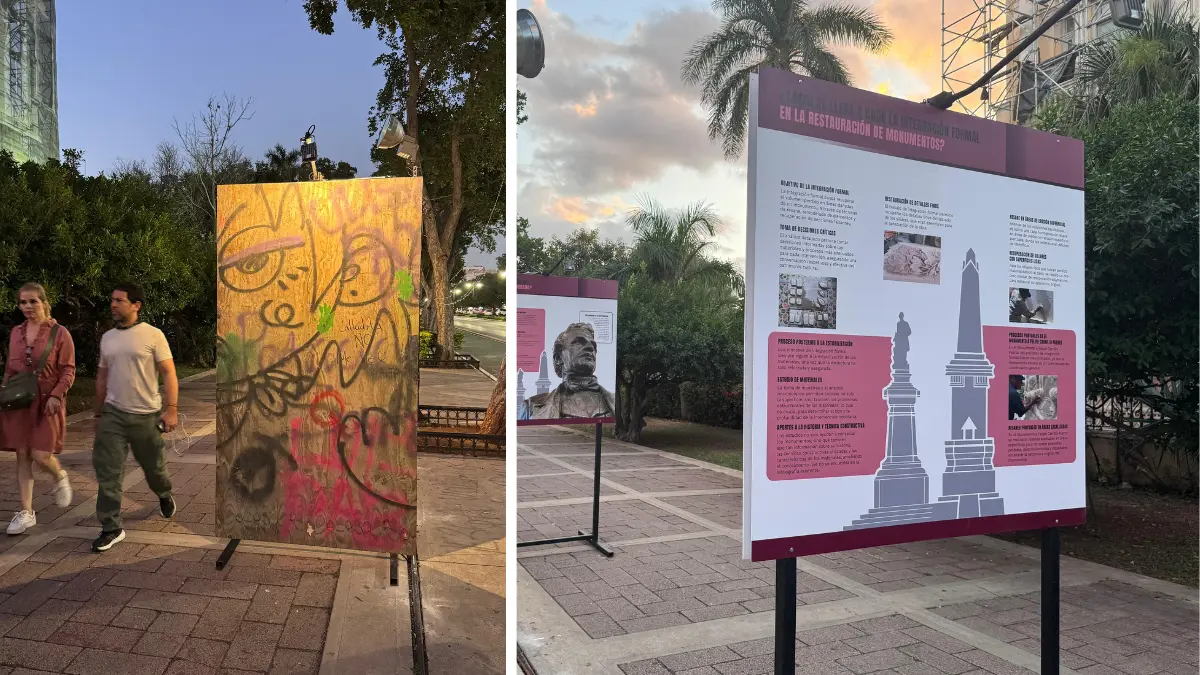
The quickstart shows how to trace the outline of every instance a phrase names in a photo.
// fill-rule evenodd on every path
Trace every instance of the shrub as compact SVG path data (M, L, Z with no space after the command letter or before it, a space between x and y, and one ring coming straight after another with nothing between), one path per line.
M743 392L741 383L724 386L686 382L679 386L679 400L681 410L686 411L689 421L707 425L738 429L742 428L743 414Z

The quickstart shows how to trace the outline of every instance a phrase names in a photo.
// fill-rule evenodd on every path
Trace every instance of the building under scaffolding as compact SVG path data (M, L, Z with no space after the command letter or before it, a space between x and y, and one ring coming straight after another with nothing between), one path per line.
M953 109L1010 123L1027 123L1038 104L1057 91L1070 93L1076 85L1077 67L1082 50L1089 44L1106 38L1119 29L1111 22L1111 0L1082 0L1072 11L1061 19L1020 55L989 80L985 97L975 95L957 102ZM942 86L944 91L961 91L975 82L1022 40L1065 4L1067 0L967 0L968 10L962 0L942 0Z
M39 162L59 158L59 139L57 105L56 27L54 0L0 0L0 26L4 39L0 49L0 150L10 151L18 161L34 160Z

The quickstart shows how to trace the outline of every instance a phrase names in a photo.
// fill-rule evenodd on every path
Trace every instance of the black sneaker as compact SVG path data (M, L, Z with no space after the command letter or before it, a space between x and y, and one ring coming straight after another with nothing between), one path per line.
M176 505L171 495L160 498L160 512L163 517L168 519L172 518L176 511Z
M124 540L125 534L123 530L119 530L114 532L102 532L98 538L92 543L92 552L103 552L108 550L118 543Z

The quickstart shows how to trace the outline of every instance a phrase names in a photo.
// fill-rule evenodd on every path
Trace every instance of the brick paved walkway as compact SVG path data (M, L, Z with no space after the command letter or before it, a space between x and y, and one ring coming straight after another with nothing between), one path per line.
M539 674L750 675L773 673L774 565L742 561L740 546L741 477L739 472L606 438L602 474L601 537L618 551L608 560L586 545L564 544L518 550L518 642ZM988 537L970 537L799 558L797 672L818 675L892 674L897 675L1006 675L1038 672L1039 643L1039 552ZM1063 558L1062 640L1064 675L1194 675L1198 672L1197 591L1086 562ZM563 428L521 428L518 449L518 541L565 534L590 525L592 439Z
M0 536L0 675L49 673L159 675L270 673L409 673L412 658L406 583L401 565L401 587L389 587L387 558L372 554L245 541L224 570L216 571L214 563L226 541L214 538L214 401L211 376L182 384L180 409L188 436L166 453L179 512L169 522L157 514L157 502L131 458L127 466L122 513L128 539L102 555L91 554L90 543L99 529L94 517L95 482L90 461L90 415L71 420L67 447L60 459L72 477L76 499L66 510L53 506L53 485L40 474L34 491L38 525L22 537ZM503 673L504 577L504 462L421 455L418 461L421 569L431 667L434 673L470 672ZM18 504L11 478L0 484L0 515L7 517ZM14 476L13 455L0 452L0 472ZM490 380L465 382L490 392ZM441 390L453 392L454 382L440 377Z

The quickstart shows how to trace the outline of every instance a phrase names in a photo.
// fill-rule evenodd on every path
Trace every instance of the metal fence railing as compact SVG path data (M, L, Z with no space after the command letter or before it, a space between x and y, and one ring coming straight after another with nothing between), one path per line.
M1086 419L1087 432L1095 432L1114 431L1115 427L1106 420L1118 420L1128 428L1137 429L1162 420L1162 414L1151 406L1140 399L1092 398L1086 401L1087 414Z

